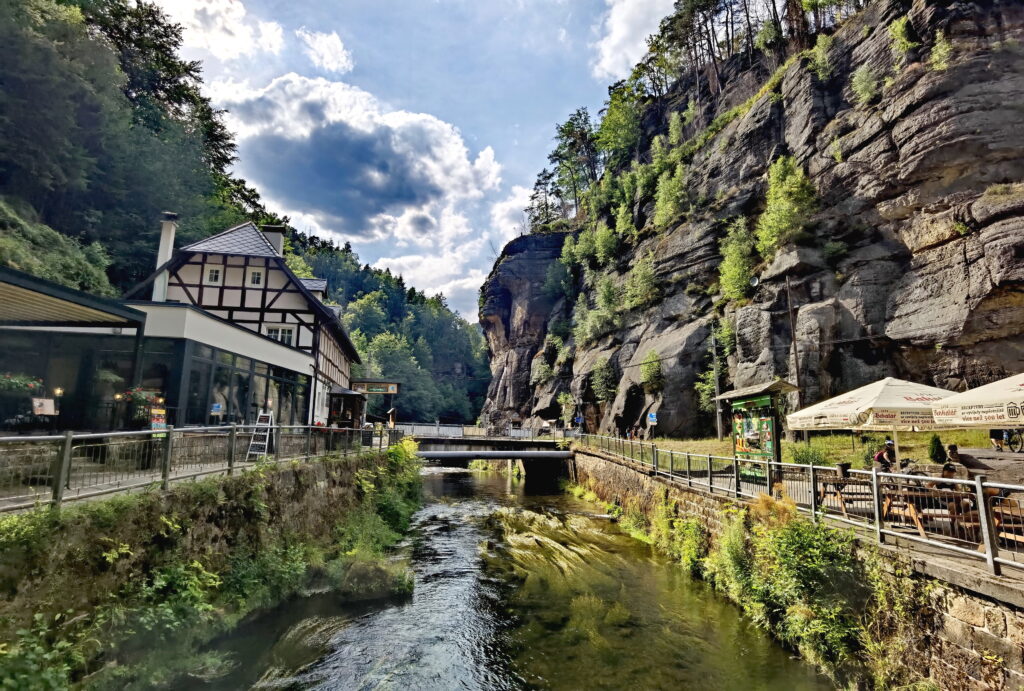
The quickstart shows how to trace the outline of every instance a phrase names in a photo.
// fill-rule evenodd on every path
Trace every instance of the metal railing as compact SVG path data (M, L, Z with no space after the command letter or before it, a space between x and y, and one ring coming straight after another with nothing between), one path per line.
M638 464L681 485L710 494L752 499L761 494L789 497L799 510L810 514L814 520L826 518L873 531L879 544L892 537L932 546L951 553L984 560L991 572L998 574L1002 565L1024 568L1024 486L990 482L982 474L969 479L936 477L910 473L891 473L697 454L657 448L654 444L607 436L584 434L579 437L578 443Z
M232 474L235 470L254 466L258 462L279 462L350 454L372 449L384 450L403 438L400 430L343 429L314 426L273 426L268 452L259 457L247 455L255 426L232 425L225 426L101 433L66 433L62 435L0 437L0 512L16 511L47 503L57 507L64 502L151 487L167 488L171 482L217 474Z
M421 423L397 423L395 428L410 436L454 438L477 437L503 437L519 439L551 439L574 438L577 434L577 430L569 430L547 427L533 427L521 428L508 426L499 432L493 432L485 427L477 426L419 422Z

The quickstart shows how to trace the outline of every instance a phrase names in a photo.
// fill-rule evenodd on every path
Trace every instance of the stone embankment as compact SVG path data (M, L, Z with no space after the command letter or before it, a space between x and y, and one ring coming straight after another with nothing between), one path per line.
M899 546L870 546L872 540L865 540L860 550L872 550L894 569L907 568L916 579L923 579L922 592L927 593L926 615L917 620L927 622L927 628L914 631L913 652L901 663L915 666L911 671L945 689L989 691L1024 688L1024 572L995 577L964 559L951 559ZM695 518L707 531L713 543L721 538L729 510L741 506L744 500L722 495L717 496L691 489L652 474L650 469L598 451L576 447L568 471L574 482L591 490L604 501L622 506L637 506L651 521L664 501L674 502L679 519Z

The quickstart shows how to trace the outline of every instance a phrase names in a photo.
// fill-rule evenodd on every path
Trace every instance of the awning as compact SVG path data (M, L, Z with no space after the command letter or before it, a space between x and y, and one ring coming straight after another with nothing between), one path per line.
M1024 421L1024 372L962 393L952 395L931 406L935 421L951 427L980 427L989 428L1020 427Z
M0 326L60 326L141 327L146 321L145 313L131 308L116 300L98 297L53 283L0 265Z
M724 401L750 397L760 396L777 393L789 393L799 390L796 386L785 380L779 379L771 382L740 388L723 393L714 399Z
M332 385L330 391L330 395L348 396L366 399L366 395L362 393L337 385Z
M953 395L949 390L906 381L889 377L808 407L787 416L787 426L793 430L849 429L889 431L914 431L946 428L937 424L932 414L932 404Z

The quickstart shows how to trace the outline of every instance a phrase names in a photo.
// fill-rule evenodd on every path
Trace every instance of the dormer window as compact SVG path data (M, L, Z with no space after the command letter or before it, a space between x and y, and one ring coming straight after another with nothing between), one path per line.
M251 269L249 275L249 280L248 282L250 287L261 287L264 285L263 281L264 275L262 269Z
M221 272L221 268L209 268L207 274L207 284L214 285L220 285L222 276Z

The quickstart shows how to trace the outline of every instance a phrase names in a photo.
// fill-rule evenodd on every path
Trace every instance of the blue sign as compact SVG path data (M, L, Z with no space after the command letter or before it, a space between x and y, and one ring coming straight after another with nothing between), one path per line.
M577 415L574 419L575 423L579 424L583 422L583 417L579 415Z
M647 421L649 425L657 425L657 415L654 411L647 414Z
M211 413L223 413L223 403L213 403L211 407Z

